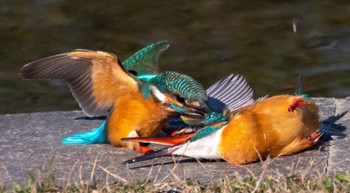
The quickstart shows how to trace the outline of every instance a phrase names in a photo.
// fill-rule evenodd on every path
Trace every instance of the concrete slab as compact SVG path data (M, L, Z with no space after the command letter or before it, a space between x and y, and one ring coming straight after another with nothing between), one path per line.
M328 168L328 173L331 174L342 172L346 172L349 173L350 171L350 156L349 152L350 148L350 139L349 137L344 137L346 138L342 138L335 140L330 141L329 151ZM349 111L350 111L350 98L345 98L347 99L340 99L336 100L336 108L335 115L343 115L343 117L337 121L337 123L346 127L347 128L350 126L350 113L345 113ZM349 136L350 132L349 129L344 129L344 133Z
M169 180L183 180L191 177L202 182L222 179L226 177L244 177L248 175L259 176L271 176L278 177L308 174L314 175L335 172L349 171L349 155L350 149L348 137L329 141L325 139L318 145L313 148L295 155L283 157L237 167L230 165L223 161L201 161L185 158L161 158L130 165L125 165L120 162L139 155L137 152L124 149L115 148L109 145L89 145L73 146L62 145L61 140L65 137L80 132L84 132L100 125L104 120L89 119L76 119L85 115L80 111L71 111L69 112L54 112L0 115L0 185L8 184L13 181L26 182L29 173L33 174L39 180L45 179L50 167L54 169L54 176L63 185L67 183L80 182L112 183L116 181L133 182L146 179L158 182ZM323 121L347 110L350 106L349 99L317 98L316 101L320 108L320 117ZM336 122L347 126L350 126L350 114L346 114ZM326 128L336 127L329 120L322 126ZM157 149L161 146L152 146Z

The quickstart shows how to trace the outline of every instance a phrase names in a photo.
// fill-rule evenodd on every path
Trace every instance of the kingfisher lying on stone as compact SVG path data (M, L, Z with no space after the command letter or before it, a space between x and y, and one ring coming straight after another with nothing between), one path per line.
M269 156L276 157L284 155L288 155L299 152L316 144L321 135L319 131L320 125L318 112L318 108L313 100L305 95L301 95L301 76L298 82L296 95L280 95L258 100L252 104L222 113L216 114L217 119L209 124L200 125L196 127L185 128L183 131L170 138L124 138L125 141L152 143L170 145L170 146L147 155L140 156L126 161L123 163L133 163L161 156L170 155L182 155L199 159L222 159L233 165L240 165L265 159ZM227 119L220 119L227 116Z
M179 113L183 116L193 117L199 119L203 117L207 110L206 102L207 98L206 92L200 84L189 76L182 74L168 71L157 74L152 74L147 70L155 70L149 67L144 68L145 63L149 62L150 66L156 66L159 56L168 46L167 42L159 42L149 46L138 52L132 57L125 61L125 65L127 69L139 67L138 71L142 77L138 78L128 71L124 67L115 55L101 51L79 50L47 57L27 64L21 68L20 75L27 79L62 79L67 82L74 96L85 114L92 116L98 116L108 114L107 119L100 127L84 134L79 134L66 138L63 143L68 144L109 143L117 147L126 147L130 149L135 149L143 153L151 152L149 148L141 145L140 143L122 141L121 138L130 137L147 137L154 136L174 114ZM148 72L150 76L146 76Z

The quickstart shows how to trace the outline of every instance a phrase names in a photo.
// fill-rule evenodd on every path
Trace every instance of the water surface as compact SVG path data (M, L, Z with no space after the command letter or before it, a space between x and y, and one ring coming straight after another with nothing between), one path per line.
M17 76L18 70L22 65L40 58L80 48L113 52L123 60L139 49L151 43L161 40L168 40L172 45L162 57L160 63L161 70L172 70L188 74L198 80L207 87L219 79L231 73L238 73L245 76L255 91L255 97L295 92L296 72L301 69L304 73L304 91L315 97L345 97L350 95L350 3L346 1L318 0L302 1L269 1L259 2L239 0L233 1L187 1L183 0L171 1L158 0L154 1L118 0L95 1L43 0L21 1L3 0L0 4L0 113L10 113L80 109L63 81L25 81ZM293 20L297 31L293 31Z

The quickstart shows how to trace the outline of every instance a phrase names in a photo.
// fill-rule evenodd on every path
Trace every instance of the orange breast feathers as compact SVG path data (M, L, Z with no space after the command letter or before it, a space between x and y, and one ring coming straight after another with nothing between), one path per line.
M237 113L232 116L229 124L224 129L222 133L222 139L219 145L219 153L224 160L231 164L237 165L257 161L260 159L265 159L269 155L273 157L292 154L303 150L315 144L320 136L318 132L320 127L318 109L315 103L311 100L307 99L302 96L280 95L261 100L262 101L243 108ZM306 104L297 108L293 111L288 111L289 107L296 99L306 101Z
M161 105L161 103L157 103L152 96L149 100L145 99L140 92L125 92L120 95L116 101L115 101L113 109L107 122L108 136L110 143L115 146L120 147L127 147L130 149L137 149L139 143L129 142L125 142L121 140L121 138L132 137L151 137L158 133L168 119L173 113L165 110Z

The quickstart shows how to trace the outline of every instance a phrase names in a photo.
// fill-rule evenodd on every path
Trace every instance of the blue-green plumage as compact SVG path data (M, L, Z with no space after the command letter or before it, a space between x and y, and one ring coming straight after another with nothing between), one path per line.
M204 89L199 83L188 76L174 72L165 72L158 74L152 74L158 72L157 65L160 55L168 48L169 44L165 41L161 41L150 45L142 49L123 62L123 65L126 70L131 70L135 71L137 75L136 77L144 83L142 85L139 90L146 99L150 99L151 93L151 86L154 85L162 92L167 93L175 97L179 97L191 101L202 101L206 100L206 94ZM83 144L104 143L108 143L107 134L107 130L104 122L100 127L91 131L65 138L62 142L64 144ZM174 104L169 104L170 107L179 112L187 112L188 110Z
M143 82L149 82L150 81L158 75L156 74L145 74L141 75L137 75L136 77Z
M104 144L109 143L108 138L106 126L106 122L103 122L100 127L94 129L90 131L82 133L79 133L63 139L62 142L63 144L68 145L87 144Z
M183 129L176 134L185 133L190 135L194 133L194 135L181 143L161 149L152 153L127 160L122 163L133 163L150 159L166 155L171 155L175 151L191 142L199 140L213 134L213 133L226 126L230 120L230 118L234 112L238 112L238 109L251 104L254 103L253 94L252 90L243 77L233 74L220 80L210 87L206 92L209 97L208 105L212 111L205 115L205 119L194 124L188 125L188 122L183 121L177 117L169 122L168 123L172 128L177 126ZM224 113L227 109L230 113ZM163 144L165 142L158 142L158 143ZM153 143L157 143L156 139ZM149 142L150 140L144 140ZM138 139L142 141L141 138Z
M194 101L206 101L206 96L204 88L199 83L188 76L179 73L167 71L157 75L152 79L148 82L144 83L141 88L142 95L147 99L150 99L151 93L150 89L152 85L156 86L162 92L170 94L176 97L180 97L187 100ZM88 132L78 134L68 137L63 140L63 144L85 144L104 143L108 143L107 136L107 130L104 125L106 124L104 122L100 127ZM169 104L171 108L178 112L187 112L188 110L174 104ZM210 123L216 120L213 118L223 118L216 115L207 115L211 118L207 119Z
M299 70L297 84L295 93L293 94L295 95L300 95L307 99L310 99L310 96L307 94L303 94L302 89L302 72L300 71Z
M145 99L149 100L151 96L151 84L147 83L145 83L141 88L141 92L144 98L147 98Z
M198 123L191 125L190 123L192 129L197 130L195 135L189 139L192 142L204 137L221 128L228 123L228 122L230 118L228 115L224 115L223 113L220 113L212 112L205 115L205 119L201 121ZM217 123L224 123L217 126L210 126L215 124ZM179 126L181 125L180 123ZM198 127L198 131L197 129Z
M124 61L123 60L122 64L126 70L132 70L136 72L137 76L139 76L158 73L158 62L161 55L163 53L168 49L169 45L170 44L166 41L161 41L151 44L140 50Z
M206 127L196 132L195 135L190 138L189 141L192 142L207 136L219 129L223 127L223 125L220 125L216 127L210 126Z
M150 81L151 83L155 85L163 92L182 97L184 99L186 99L192 101L204 101L208 98L207 97L205 90L201 84L190 77L186 75L179 73L168 71L161 73Z
M183 120L179 118L178 118L171 122L171 125L177 124L178 128L184 128L190 126L196 127L197 126L204 126L222 122L230 120L229 119L229 115L224 115L223 113L211 112L206 114L205 113L205 118L201 121L198 122L197 120Z
M132 70L136 72L139 79L144 82L148 82L152 79L157 76L158 70L158 63L160 55L169 47L169 43L166 41L161 41L149 45L142 49L137 52L124 61L122 64L126 70ZM84 144L100 144L109 143L108 139L107 130L105 126L106 122L104 122L101 126L90 131L73 135L62 140L63 144L70 145L77 144L75 145ZM150 93L149 86L143 86L141 91L145 98L150 99Z
M229 116L222 113L211 112L210 114L206 114L205 117L206 118L202 121L200 123L204 125L208 125L221 122L226 121L227 121L229 120Z

